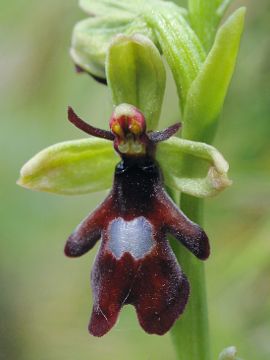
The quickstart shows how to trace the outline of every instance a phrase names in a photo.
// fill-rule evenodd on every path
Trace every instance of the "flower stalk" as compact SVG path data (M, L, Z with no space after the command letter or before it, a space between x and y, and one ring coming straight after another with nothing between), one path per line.
M206 286L205 272L204 263L197 261L184 250L186 249L178 249L174 248L177 258L181 263L191 282L191 292L188 304L185 312L180 320L175 325L171 331L173 341L179 360L191 359L210 360L210 344L208 318ZM203 222L203 200L187 195L182 194L181 199L181 208L188 217L202 226Z

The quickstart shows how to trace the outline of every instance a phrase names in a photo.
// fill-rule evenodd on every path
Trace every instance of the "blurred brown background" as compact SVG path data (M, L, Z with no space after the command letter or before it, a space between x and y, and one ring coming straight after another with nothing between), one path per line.
M81 259L71 260L64 257L63 248L66 238L85 215L103 198L104 194L70 197L57 196L27 191L15 185L21 165L38 151L57 142L84 136L66 121L66 108L69 103L86 119L105 128L112 108L107 89L87 76L75 74L68 52L73 25L85 16L78 8L76 0L68 1L0 0L1 91L0 172L0 236L1 241L0 262L0 360L85 360L132 359L149 360L176 360L170 337L147 336L140 328L132 307L124 307L117 325L105 338L97 339L89 336L87 330L92 298L89 286L89 275L96 249ZM214 357L226 346L235 344L244 360L270 360L270 208L269 166L270 162L269 140L270 136L269 69L270 45L269 41L270 5L268 0L237 2L248 6L247 21L236 72L226 102L215 144L230 163L234 185L218 197L205 202L205 228L211 240L213 254L206 265L207 273L212 346ZM168 89L163 111L164 125L173 123L179 116L175 95Z

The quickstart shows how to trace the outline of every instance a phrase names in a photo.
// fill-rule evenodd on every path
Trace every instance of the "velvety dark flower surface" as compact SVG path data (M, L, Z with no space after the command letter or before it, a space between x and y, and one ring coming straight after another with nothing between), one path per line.
M115 148L122 158L121 162L116 166L113 187L109 194L102 204L79 225L66 243L65 252L67 256L74 257L81 256L92 248L100 238L101 243L91 276L94 299L93 311L89 325L89 332L95 336L102 336L112 328L118 318L119 312L125 304L131 304L135 307L140 324L147 333L162 335L167 332L185 308L189 293L189 284L174 256L166 236L170 233L197 257L203 260L209 256L209 245L207 236L202 229L187 218L176 206L169 197L163 187L161 171L154 158L155 143L166 139L178 130L179 126L174 126L161 132L147 133L143 115L135 108L122 104L115 111L110 122L111 132L94 128L80 120L70 108L68 117L75 125L93 135L113 140Z

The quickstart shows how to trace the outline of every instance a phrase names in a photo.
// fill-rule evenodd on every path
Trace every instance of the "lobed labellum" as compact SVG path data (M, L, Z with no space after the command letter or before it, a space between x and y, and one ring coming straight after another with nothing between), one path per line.
M151 133L147 134L143 116L138 110L125 104L122 108L117 108L111 120L112 133L86 126L70 109L69 118L74 124L98 136L104 135L114 141L114 146L122 158L120 162L116 167L113 186L109 194L102 204L81 223L67 241L65 248L65 255L72 257L81 256L92 248L100 238L101 244L94 266L91 277L94 299L93 311L89 325L89 332L95 336L104 336L114 325L121 309L126 304L130 304L135 307L140 324L147 333L161 335L167 332L183 311L187 302L189 293L189 284L175 257L166 236L170 233L197 257L202 260L206 259L209 255L209 244L207 236L202 229L187 218L170 199L163 186L162 177L159 167L154 158L155 142L164 140L174 133L180 126L175 126L158 133ZM133 122L137 120L134 141L139 141L144 147L144 151L140 153L121 153L119 146L119 137L123 140L133 132ZM116 133L112 132L116 123Z

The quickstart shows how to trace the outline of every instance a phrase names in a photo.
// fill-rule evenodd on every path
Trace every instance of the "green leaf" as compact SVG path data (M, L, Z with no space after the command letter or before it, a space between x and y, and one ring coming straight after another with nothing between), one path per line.
M205 52L197 36L188 23L180 7L172 3L163 3L167 5L145 12L144 16L149 26L153 29L160 47L170 67L175 81L180 99L182 111L184 109L188 91L192 83L198 74L199 71L205 58Z
M166 80L166 75L164 66L159 52L155 45L145 36L138 34L130 37L123 35L118 35L112 43L109 49L106 61L106 74L109 87L111 92L114 105L118 105L122 103L132 104L141 110L146 118L148 130L153 130L157 127L164 95Z
M170 187L190 195L198 197L210 197L215 195L232 184L228 178L227 173L229 169L229 165L220 153L214 147L207 144L181 139L176 137L173 137L168 140L158 144L156 156L159 163L162 169L166 185ZM209 167L207 175L203 178L199 177L190 177L179 165L181 158L183 154L191 155L190 161L192 161L196 166L196 161L201 160L205 160Z
M218 117L222 109L224 101L234 69L239 48L240 41L243 28L245 13L245 8L241 8L234 12L218 31L213 47L210 52L197 77L192 84L187 97L187 101L184 114L184 124L182 136L187 139L209 142L212 139Z
M78 23L75 27L73 32L71 49L70 53L72 58L76 65L78 65L83 69L96 77L105 78L105 61L107 52L110 44L113 38L114 37L119 34L132 35L136 33L140 33L145 35L150 39L154 40L153 32L147 27L145 22L138 17L133 19L133 16L128 16L116 14L113 16L106 16L94 18L89 18Z
M114 152L111 141L90 138L81 140L71 141L56 144L45 149L37 154L22 167L18 184L29 189L59 194L74 195L99 191L110 188L112 184L114 168L118 160L117 156Z

